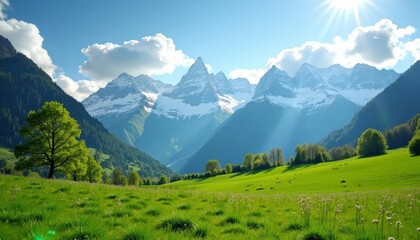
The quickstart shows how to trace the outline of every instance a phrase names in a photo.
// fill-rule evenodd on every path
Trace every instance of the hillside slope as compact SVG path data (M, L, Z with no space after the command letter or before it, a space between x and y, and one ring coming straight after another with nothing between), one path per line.
M126 170L131 166L135 166L140 168L140 173L144 176L154 176L158 177L162 174L169 175L174 174L170 170L148 155L124 143L119 139L108 132L100 122L90 116L81 104L67 94L53 82L51 78L34 63L24 55L19 53L11 54L12 51L8 50L8 54L1 54L0 65L0 145L11 149L17 144L22 143L23 138L19 135L18 130L22 125L26 124L25 120L29 111L38 109L47 101L57 101L63 104L69 111L72 117L76 119L79 124L82 131L81 138L85 140L88 147L94 148L111 156L109 161L101 163L105 167L119 167ZM1 49L11 49L13 47L8 40L0 36L3 40Z
M343 128L332 133L320 142L328 148L339 146L346 144L354 144L363 131L368 128L374 128L383 131L389 128L407 121L418 113L420 113L420 61L418 61L413 65L394 82L383 91L364 106L354 117L348 125Z
M420 156L414 157L410 157L407 148L388 151L385 155L368 158L361 158L355 157L348 159L339 161L308 165L297 166L291 168L284 166L266 170L240 173L235 173L202 179L184 180L165 185L173 189L190 189L213 192L256 193L319 193L338 192L397 189L406 188L420 188Z

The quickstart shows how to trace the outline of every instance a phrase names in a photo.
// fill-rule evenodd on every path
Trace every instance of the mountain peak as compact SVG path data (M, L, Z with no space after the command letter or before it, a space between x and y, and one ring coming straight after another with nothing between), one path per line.
M0 59L11 57L16 55L16 53L17 53L15 49L9 40L1 35L0 36Z
M117 79L123 78L132 77L132 76L125 72L121 73L120 75L118 75Z
M198 57L194 64L192 65L191 66L188 71L187 74L200 75L204 74L208 74L208 71L206 67L204 62L201 57Z

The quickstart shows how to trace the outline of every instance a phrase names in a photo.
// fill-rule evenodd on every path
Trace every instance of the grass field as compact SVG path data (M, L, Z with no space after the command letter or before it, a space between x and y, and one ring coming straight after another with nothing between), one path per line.
M225 175L220 175L215 177L204 179L196 179L176 182L164 186L175 189L186 189L216 192L253 193L326 193L349 192L376 190L385 190L411 188L416 188L420 187L420 156L414 157L410 157L406 148L391 150L385 155L368 158L361 158L355 157L345 160L333 162L292 167L283 166L266 170Z
M201 238L215 239L386 239L391 236L397 239L420 239L420 213L420 157L409 157L406 149L400 149L383 156L363 159L356 158L337 162L319 164L291 169L280 167L272 170L241 174L232 174L201 180L182 181L159 187L123 187L58 180L50 180L0 175L0 239L197 239Z

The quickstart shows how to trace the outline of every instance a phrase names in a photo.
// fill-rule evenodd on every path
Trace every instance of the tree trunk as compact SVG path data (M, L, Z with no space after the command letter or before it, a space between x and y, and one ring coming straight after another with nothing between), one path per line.
M54 174L55 167L54 163L51 163L50 166L48 177L49 179L53 178Z

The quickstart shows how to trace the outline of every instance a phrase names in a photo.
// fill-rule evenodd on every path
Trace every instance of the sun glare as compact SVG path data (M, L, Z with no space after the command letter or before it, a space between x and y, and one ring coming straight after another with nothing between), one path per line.
M335 11L335 15L339 15L343 14L345 15L349 14L353 14L356 22L359 26L360 25L360 21L359 14L360 10L365 6L363 5L369 4L369 0L327 0L327 4L329 5L329 9L333 10L334 13Z
M360 5L365 1L363 0L330 0L330 2L334 7L335 8L339 10L353 10L358 9Z

